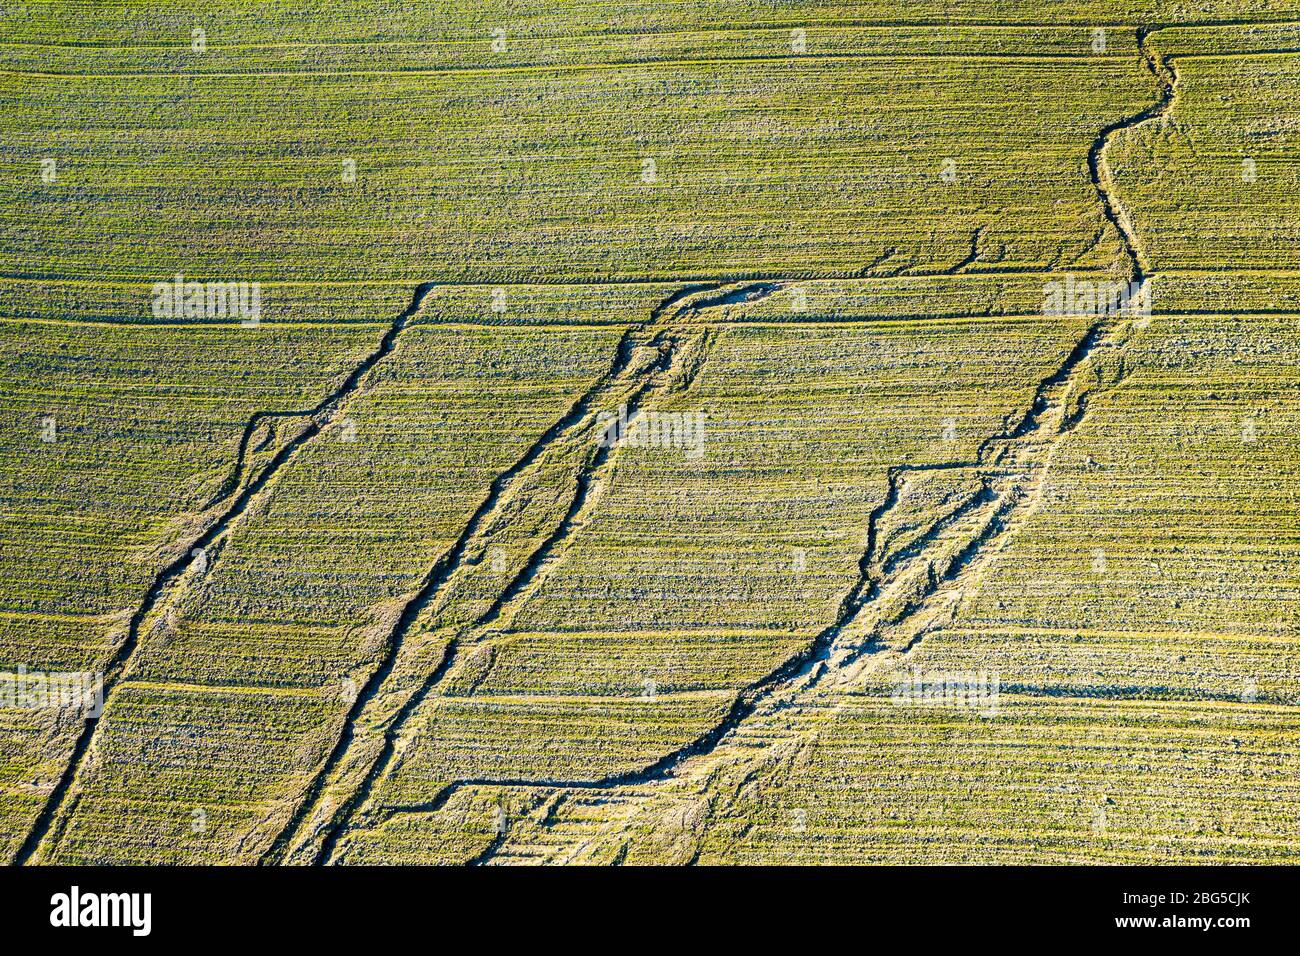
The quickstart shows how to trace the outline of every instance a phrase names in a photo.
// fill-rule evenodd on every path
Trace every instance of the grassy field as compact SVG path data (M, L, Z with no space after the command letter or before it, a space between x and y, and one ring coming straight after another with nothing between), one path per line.
M572 863L1293 862L1300 680L1300 355L1299 10L1293 2L865 3L738 0L628 7L575 3L146 3L29 3L0 14L0 672L95 674L103 710L0 698L0 858L17 863ZM225 283L258 291L225 307Z
M173 76L158 73L127 79L101 74L59 78L54 95L22 73L0 74L5 98L18 104L3 131L16 160L0 172L7 247L0 271L38 278L105 278L151 282L177 272L246 281L378 281L506 282L694 279L782 274L848 276L862 272L941 271L964 263L976 244L982 260L1037 268L1064 261L1097 268L1114 255L1083 161L1096 130L1134 111L1151 98L1150 83L1132 69L1132 56L1016 58L956 57L922 73L893 55L859 60L791 56L737 63L693 60L575 70L548 67L477 72ZM56 181L46 185L36 176L42 159L54 160ZM355 181L345 182L345 161L354 164Z

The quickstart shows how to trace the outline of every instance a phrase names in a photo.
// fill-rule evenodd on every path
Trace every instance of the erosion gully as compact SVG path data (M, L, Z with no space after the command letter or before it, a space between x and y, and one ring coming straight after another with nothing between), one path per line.
M75 742L69 759L13 860L21 865L37 858L47 840L57 842L67 797L73 789L115 691L132 667L140 641L141 627L152 612L170 597L173 587L199 561L207 561L207 552L225 538L232 525L244 514L250 503L304 447L334 423L341 408L356 391L372 368L393 351L400 337L435 283L418 284L407 307L392 321L377 345L344 379L315 406L300 413L260 413L253 415L242 434L235 469L208 507L224 505L205 530L180 548L180 555L159 570L130 619L125 636L105 666L103 707L98 718L87 719ZM251 437L262 422L270 418L306 418L306 426L283 445L275 455L239 485L251 453Z
M400 739L420 706L531 592L587 517L609 472L617 442L599 442L599 414L625 403L630 421L670 393L687 387L707 354L708 331L692 324L704 311L754 302L781 288L781 280L686 285L661 301L645 322L630 326L621 339L609 368L514 464L495 479L453 546L433 563L406 602L375 666L344 718L336 744L306 787L296 808L258 859L263 863L333 861L341 837L372 798L374 787L392 767ZM1122 347L1132 322L1108 315L1093 324L1056 369L1040 383L1022 417L984 440L973 460L890 468L884 498L869 515L866 542L857 573L833 620L805 649L738 693L725 718L688 743L642 768L593 780L479 778L453 781L424 804L381 808L370 813L370 826L400 813L435 813L464 787L515 787L542 790L597 790L628 786L644 787L672 779L721 748L747 720L779 699L809 690L872 651L874 634L923 612L928 601L965 578L1021 514L1034 507L1053 444L1082 420L1087 388L1082 373L1099 350ZM374 366L390 354L435 283L417 285L408 307L394 319L376 347L317 406L299 411L256 413L245 426L232 472L206 509L221 508L208 526L156 575L105 670L105 710L133 664L145 621L166 602L202 553L220 543L254 500L303 447L329 428ZM480 559L518 492L552 455L577 460L568 505L551 531L533 548L488 609L448 638L435 667L413 676L403 653L410 642L430 630L437 597ZM1128 214L1115 196L1105 153L1112 136L1164 116L1173 102L1177 78L1172 62L1158 58L1146 42L1154 27L1137 29L1138 48L1160 91L1157 102L1102 129L1088 151L1088 170L1106 217L1119 234L1132 282L1146 283L1150 272ZM903 500L907 479L920 471L968 470L978 489L900 553L882 554L882 527ZM15 857L18 864L41 860L57 842L102 717L86 721L68 762ZM254 436L264 422L301 419L305 426L261 466L253 466ZM855 634L865 611L900 588L913 594L899 609ZM957 534L967 538L955 556L936 563L928 552ZM472 863L489 863L506 841L505 830ZM982 226L972 238L970 255L947 274L964 269L976 261Z
M624 405L630 429L640 414L671 393L688 387L709 340L708 331L691 321L707 311L762 299L781 286L767 281L699 286L675 292L653 309L647 321L633 326L623 335L610 368L508 469L497 478L454 546L432 569L405 607L388 640L383 660L366 684L346 718L337 744L307 788L306 797L263 855L262 862L318 863L331 857L338 839L393 761L401 735L424 700L462 662L464 650L479 645L511 610L524 602L594 507L600 484L608 476L619 436L606 436L602 415ZM435 602L458 577L478 565L511 511L530 507L526 489L542 468L556 460L577 462L568 505L552 530L533 548L489 607L449 638L439 664L422 680L412 680L412 670L419 665L418 646L407 663L402 654L412 639L437 629Z
M511 788L584 791L650 787L687 775L727 745L750 718L778 707L832 679L850 680L864 656L881 649L877 641L884 629L921 621L901 653L911 652L933 625L923 621L944 608L951 614L983 561L1005 544L1008 529L1039 505L1045 474L1056 444L1085 418L1089 388L1086 371L1100 352L1121 349L1134 329L1133 316L1104 315L1088 328L1059 366L1039 383L1023 416L983 441L974 459L889 469L884 499L869 515L867 538L855 581L844 597L833 621L802 651L739 693L725 718L692 741L640 769L592 780L475 778L451 782L425 804L389 807L379 816L380 823L404 813L436 813L462 788ZM1144 285L1150 272L1130 219L1115 195L1105 150L1115 135L1161 117L1172 107L1177 77L1172 64L1158 59L1147 43L1151 28L1139 28L1136 40L1145 65L1160 87L1157 102L1102 129L1088 151L1088 169L1106 217L1120 236L1130 281ZM899 505L907 479L920 471L970 471L978 488L904 550L893 554L882 553L882 527ZM489 864L508 840L505 829L470 863ZM874 619L864 623L859 619L877 604L884 606ZM978 231L969 257L957 269L970 265L977 256Z

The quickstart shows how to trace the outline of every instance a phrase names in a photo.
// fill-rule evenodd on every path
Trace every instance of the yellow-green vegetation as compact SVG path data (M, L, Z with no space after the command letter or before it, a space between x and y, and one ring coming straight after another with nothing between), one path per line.
M368 816L384 822L390 807L409 806L454 779L603 777L631 772L653 762L654 752L610 766L609 756L625 748L627 702L649 711L719 692L729 699L811 646L855 577L868 515L885 494L890 466L900 460L925 465L974 459L984 435L1000 430L1004 409L1027 406L1039 380L1062 360L1082 330L1075 318L875 323L863 315L860 322L797 327L758 325L719 329L693 387L664 409L703 417L704 439L698 458L661 448L629 446L622 453L589 519L562 538L558 559L540 569L525 600L474 641L446 682L393 731L399 755L373 785ZM540 709L566 705L577 694L605 707L590 714L583 737L548 739L548 758L502 767L499 754L532 718L517 706L521 694L531 694ZM504 703L511 722L485 721L458 731L450 744L445 721L460 715L464 695ZM706 734L718 718L701 711L689 740ZM660 752L680 746L666 728ZM598 762L587 753L595 742L607 756Z
M122 767L104 758L82 767L76 815L54 859L209 859L234 854L293 797L392 643L400 615L439 555L446 552L498 473L511 464L607 363L618 334L600 328L519 332L506 338L485 328L412 330L390 357L378 363L338 419L278 469L272 481L208 549L204 566L191 566L140 626L143 634L118 692L134 702L128 712L110 697L96 748L148 749L164 772L142 792L126 784ZM228 741L186 729L204 722L191 714L215 707L244 715L249 724L237 736L242 779L257 780L256 792L236 798L222 790L205 794L205 781ZM98 821L126 812L137 821L111 849L97 833ZM211 826L197 840L179 806L212 813ZM292 735L276 719L260 727L254 716L269 700L294 728ZM495 577L490 560L478 566L477 586ZM154 713L152 726L140 723L146 713Z
M1300 228L1294 214L1300 171L1296 156L1300 139L1293 102L1300 91L1300 24L1292 24L1288 37L1272 36L1268 43L1242 42L1241 31L1230 31L1215 43L1193 45L1183 32L1158 33L1151 40L1152 47L1176 64L1178 85L1174 105L1164 120L1128 131L1111 148L1116 187L1125 200L1154 270L1199 270L1210 271L1297 270L1300 266ZM1292 53L1264 52L1290 48Z
M1250 697L1284 705L1300 700L1300 662L1295 653L1300 620L1297 434L1299 430L1296 316L1184 315L1160 315L1126 348L1122 384L1095 397L1090 416L1058 450L1041 507L1016 530L1016 539L949 632L934 633L913 655L934 669L997 669L1005 686L1073 696L1211 699Z
M187 553L232 509L282 448L297 438L309 414L374 346L380 331L366 324L329 327L131 326L44 322L0 319L0 421L4 580L0 633L5 669L62 672L105 669L127 638L133 614L161 570ZM3 845L10 849L29 827L32 808L59 776L76 721L6 712L4 758Z
M909 60L787 56L750 62L699 60L590 69L551 68L479 72L173 76L154 72L126 79L96 73L39 81L20 71L0 75L0 89L14 106L0 121L12 158L0 171L1 223L8 235L0 272L39 278L103 277L154 283L175 274L247 281L383 280L502 281L661 279L945 270L967 262L976 244L980 260L1031 267L1067 262L1095 267L1115 258L1114 243L1085 172L1087 147L1099 128L1137 110L1153 96L1131 56L937 60L921 71ZM41 181L42 159L54 162L54 182Z
M814 862L827 859L867 862L1289 862L1295 859L1295 754L1297 554L1294 461L1282 441L1295 430L1294 318L1189 315L1157 315L1126 348L1127 368L1091 398L1091 413L1061 442L1036 507L1006 529L1010 542L952 609L922 605L904 626L877 630L866 666L844 667L845 680L832 688L812 688L736 733L735 740L659 788L629 787L599 805L580 790L557 790L542 827L533 812L499 851L503 860ZM967 708L899 696L908 681L995 675L999 686ZM1177 496L1168 493L1171 467L1181 476Z
M899 707L888 696L858 695L788 716L789 741L762 740L762 764L717 768L707 787L676 784L672 793L624 790L612 795L568 792L551 797L542 814L513 796L464 807L463 833L478 833L480 847L492 841L492 811L497 804L517 809L518 825L498 854L501 862L752 863L1123 863L1296 862L1296 817L1285 809L1296 801L1297 724L1294 708L1248 703L1113 701L1004 697L994 718L967 709Z
M0 669L11 687L32 672L85 672L99 679L103 710L0 698L0 857L16 863L568 863L1292 862L1296 854L1300 609L1298 109L1300 9L1294 2L809 2L511 3L180 3L27 3L0 18Z

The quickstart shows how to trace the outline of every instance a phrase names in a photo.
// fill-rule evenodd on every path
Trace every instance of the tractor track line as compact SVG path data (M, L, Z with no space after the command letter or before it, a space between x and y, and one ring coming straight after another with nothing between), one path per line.
M945 19L928 18L867 20L851 18L810 19L777 22L701 25L689 28L646 26L538 35L535 39L550 41L590 40L647 37L693 36L735 32L787 32L792 28L885 31L900 29L980 29L1014 31L1068 30L1076 28L1120 28L1134 25L1132 21L1099 21L1089 19L1040 21L952 17ZM455 45L456 39L359 39L339 37L328 40L222 43L221 50L345 48L351 46L378 47L398 47ZM144 50L155 51L183 50L187 43L143 43L125 44L104 40L55 40L43 37L38 40L16 40L0 43L0 48L69 49L111 52ZM1233 26L1280 26L1300 23L1293 15L1286 13L1278 18L1241 17L1160 22L1156 29L1187 28L1217 28Z

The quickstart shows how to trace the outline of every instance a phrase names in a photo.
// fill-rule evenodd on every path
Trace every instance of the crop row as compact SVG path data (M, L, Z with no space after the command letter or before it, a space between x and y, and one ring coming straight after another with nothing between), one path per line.
M151 284L181 273L213 281L427 280L500 282L569 279L683 279L754 274L854 274L866 268L945 270L968 260L978 233L980 261L1033 269L1088 254L1104 222L1084 160L1097 130L1155 99L1148 79L1127 59L1043 61L934 60L923 69L906 60L662 64L602 69L402 76L69 77L49 86L20 75L0 76L0 87L15 104L0 123L9 150L0 171L0 224L13 238L0 258L0 272L100 279L106 261L117 279Z
M173 840L150 828L113 828L112 838L141 858L169 854L195 860L219 853L240 856L263 846L253 838L293 809L306 779L333 744L342 719L380 655L401 603L438 555L446 550L493 477L541 433L609 362L617 331L519 329L506 335L486 329L411 327L388 358L376 365L332 426L302 446L216 547L205 567L194 569L146 622L125 688L181 685L179 700L232 701L249 707L268 694L306 728L288 758L255 725L230 736L238 746L221 760L247 764L264 797L213 835L218 844ZM160 813L177 835L174 804L221 811L225 798L202 802L216 760L207 748L227 730L231 716L220 710L181 725L144 690L129 722L112 699L96 735L95 751L154 747L169 770L161 772L143 760L130 767L92 760L80 775L70 828L103 833L125 793L132 795L135 816ZM57 844L54 859L83 859L72 837ZM500 579L488 560L475 577L484 589Z
M590 796L574 791L545 816L525 816L512 830L501 860L660 863L697 859L702 863L1027 863L1276 863L1296 861L1297 713L1264 705L1132 702L1003 698L996 717L942 707L900 706L888 696L854 696L832 710L808 709L787 718L805 743L769 749L770 760L751 777L718 776L708 795L683 789L651 805L628 803L635 791ZM459 824L466 832L484 828L482 807ZM503 799L485 789L481 799Z
M1285 18L1289 6L1274 0L1217 0L1194 4L1184 2L1087 0L1062 8L1027 0L891 0L879 1L816 0L794 6L774 0L665 0L650 7L584 0L510 2L506 0L455 0L445 3L420 0L394 8L380 0L365 0L342 8L328 0L308 0L293 7L268 10L248 0L184 0L178 3L76 0L69 3L40 0L5 10L3 22L14 41L83 43L97 45L166 44L189 35L190 27L209 25L213 44L326 44L340 42L491 40L491 27L508 26L512 36L531 38L697 31L704 29L772 28L847 23L862 25L948 24L941 28L959 33L967 24L1098 25L1235 18L1263 20Z

